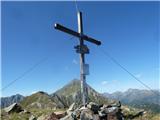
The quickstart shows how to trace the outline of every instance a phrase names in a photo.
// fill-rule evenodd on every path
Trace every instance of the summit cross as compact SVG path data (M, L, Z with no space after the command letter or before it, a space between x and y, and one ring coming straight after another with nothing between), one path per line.
M87 64L85 64L85 54L89 54L89 50L87 46L84 43L84 41L87 41L93 43L97 45L101 45L101 42L95 39L84 34L83 33L83 27L82 16L82 12L78 12L77 14L78 20L78 32L77 32L73 30L56 23L54 27L56 28L54 29L56 29L69 34L78 38L79 38L79 42L80 44L76 46L75 45L76 52L80 54L80 75L81 87L81 91L82 103L85 107L88 100L88 94L86 80L86 75L90 74L89 73L89 65Z

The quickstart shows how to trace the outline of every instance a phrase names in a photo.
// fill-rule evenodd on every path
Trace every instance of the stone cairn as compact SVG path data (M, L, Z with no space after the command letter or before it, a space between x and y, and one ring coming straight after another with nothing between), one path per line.
M93 102L88 103L84 108L83 106L77 107L77 106L74 102L67 111L67 116L64 116L66 117L59 119L62 120L123 120L124 118L124 117L121 111L121 103L119 102L118 104L108 105L99 105Z

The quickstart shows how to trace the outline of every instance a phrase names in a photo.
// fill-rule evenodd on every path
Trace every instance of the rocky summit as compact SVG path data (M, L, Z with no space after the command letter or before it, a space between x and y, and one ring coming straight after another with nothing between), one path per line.
M55 111L50 112L47 114L43 114L39 116L37 116L32 112L28 111L24 109L18 104L15 103L8 107L4 109L6 112L6 114L11 115L14 113L18 114L19 119L16 120L19 120L20 118L23 120L21 117L27 116L28 117L24 119L34 120L124 120L137 118L144 115L145 113L144 111L140 111L133 115L134 114L126 115L124 114L121 108L121 103L119 102L115 104L105 105L107 104L102 104L100 105L96 103L92 102L89 103L85 105L87 106L83 106L81 105L77 107L77 104L75 103L72 104L67 110L63 111ZM2 119L4 120L8 120L10 117L6 118ZM2 115L4 115L3 113Z
M144 111L140 111L133 115L130 115L130 117L126 116L123 112L121 108L121 103L119 102L115 104L109 105L103 104L99 105L93 102L88 103L86 106L83 106L79 107L74 110L73 109L75 104L73 103L70 107L67 112L68 113L65 117L60 119L61 120L116 120L133 119L143 115L144 114L146 113Z
M84 106L77 108L74 110L69 109L68 111L68 115L63 118L60 119L63 120L74 120L72 119L77 120L122 120L123 118L123 113L122 115L120 106L122 105L110 106L112 105L108 105L102 104L104 105L99 105L93 102L88 103L84 108ZM74 107L73 104L72 107Z

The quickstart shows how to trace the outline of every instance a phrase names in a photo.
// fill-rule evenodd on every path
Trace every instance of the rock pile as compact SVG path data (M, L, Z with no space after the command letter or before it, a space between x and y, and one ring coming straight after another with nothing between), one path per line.
M74 103L71 105L67 111L58 111L52 112L48 114L43 114L40 116L35 116L30 112L22 108L19 104L15 103L8 107L4 109L8 114L15 113L15 112L19 114L28 114L29 118L29 120L119 120L130 119L130 120L143 115L145 112L143 111L133 114L124 115L121 108L121 104L120 102L115 104L107 105L104 104L100 105L93 102L89 102L91 103L86 104L86 106L79 106L78 104Z
M62 120L124 120L123 115L121 111L121 106L120 101L118 104L114 105L99 105L95 103L91 102L87 104L86 107L84 107L80 106L79 108L75 109L73 109L75 104L72 104L68 110L67 112L69 114L63 118L59 119Z

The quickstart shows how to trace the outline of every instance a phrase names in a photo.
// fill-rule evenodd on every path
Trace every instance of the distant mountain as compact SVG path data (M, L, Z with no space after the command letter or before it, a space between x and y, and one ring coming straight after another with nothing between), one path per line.
M51 94L46 93L42 91L40 91L29 96L24 97L20 95L16 95L14 96L8 97L8 101L7 100L3 102L3 105L9 106L8 105L15 102L19 102L19 105L26 111L28 111L39 117L52 113L53 111L60 110L65 110L73 103L75 103L74 107L77 108L81 105L82 101L81 100L81 93L80 80L75 79L60 89L55 92ZM157 115L160 113L160 109L159 96L156 95L159 94L159 91L155 91L156 94L150 91L145 90L131 89L125 92L116 92L112 94L107 93L101 94L97 92L92 88L88 85L87 84L88 94L88 102L94 102L100 104L97 106L101 106L101 104L109 105L111 108L111 105L115 106L117 104L112 104L114 103L118 100L120 100L122 104L121 109L122 107L122 111L125 116L129 117L132 115L136 115L137 112L142 110L141 109L137 109L134 107L141 108L142 108L146 110L148 114L147 114L143 117L151 120L158 120L159 115L158 117ZM11 117L12 115L13 114L9 115L5 113L2 115L7 118L5 119L8 120L8 117ZM25 116L21 117L19 116L22 114L27 115L24 113L17 113L17 117L23 118ZM12 98L17 98L12 101L11 97ZM152 112L148 112L148 110L154 111ZM151 119L154 116L156 116L156 119L155 118ZM17 97L20 96L22 97ZM141 119L136 119L139 120Z
M29 109L35 108L36 109L45 109L43 108L48 109L55 109L57 108L57 104L55 103L51 97L51 96L44 92L40 91L24 98L20 103L22 106L23 107Z
M69 84L66 85L62 88L56 91L55 93L51 94L51 95L54 100L54 96L56 95L60 97L58 98L64 98L62 99L61 99L63 104L67 105L65 106L70 106L73 102L80 103L78 104L82 103L81 99L81 95L80 80L77 80L76 79L72 80ZM87 84L88 96L89 96L88 101L93 101L100 104L105 103L107 103L112 102L112 101L108 99L101 94L97 92L92 88L88 85Z
M102 94L107 97L112 99L121 101L124 104L139 108L148 109L149 109L155 112L160 112L160 92L158 90L154 90L154 92L149 90L145 90L133 89L128 89L127 91L123 92L115 92L111 94L107 93Z
M52 109L63 108L67 108L74 102L78 104L79 106L82 102L81 99L80 84L80 80L72 80L72 81L60 89L55 92L51 94L50 95L44 92L40 91L24 98L20 103L24 108L30 109L34 108L37 109ZM92 88L88 85L87 84L89 99L89 101L92 101L101 104L106 103L106 104L111 102L113 101L109 100L105 97L99 93L97 92Z
M13 95L9 97L3 97L1 98L0 107L2 108L7 107L12 104L14 103L18 103L24 99L24 96L23 96L19 94L15 94L17 95Z

